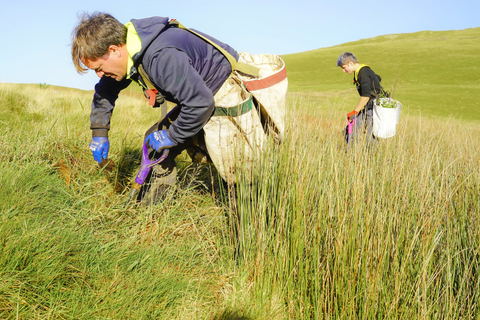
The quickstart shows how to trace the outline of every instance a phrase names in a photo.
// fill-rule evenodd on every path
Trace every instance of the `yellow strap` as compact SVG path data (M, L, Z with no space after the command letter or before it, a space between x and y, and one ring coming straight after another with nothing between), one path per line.
M357 83L358 75L360 70L364 67L369 67L368 65L362 64L361 64L359 68L355 71L354 76L354 83Z
M138 70L144 82L148 89L156 89L152 82L151 82L149 77L146 73L144 69L142 64L141 63L138 67Z
M235 58L229 53L224 49L214 42L203 36L185 27L179 22L175 20L173 20L168 23L171 25L176 26L180 28L188 31L208 42L224 55L230 63L232 67L232 70L236 70L249 75L256 77L258 77L260 69L242 62L237 62Z

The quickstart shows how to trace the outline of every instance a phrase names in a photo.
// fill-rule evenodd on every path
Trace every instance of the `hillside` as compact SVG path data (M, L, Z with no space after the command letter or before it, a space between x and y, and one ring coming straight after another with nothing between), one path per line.
M348 102L353 104L359 99L351 81L352 75L343 74L336 64L337 57L344 51L354 52L360 62L370 65L382 78L384 88L395 91L395 98L402 102L410 114L439 117L452 117L480 121L478 93L480 89L480 65L476 61L480 47L480 28L453 31L424 31L415 33L387 35L347 43L336 46L282 56L286 62L291 92L304 92L319 93L328 98L349 94Z

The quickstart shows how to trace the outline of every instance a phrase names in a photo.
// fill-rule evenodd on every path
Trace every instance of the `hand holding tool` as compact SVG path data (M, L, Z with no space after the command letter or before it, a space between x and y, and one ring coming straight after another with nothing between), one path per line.
M153 132L147 136L145 140L145 144L148 143L150 147L157 151L158 152L164 149L167 149L176 146L177 144L170 139L168 135L168 131L166 130L159 130Z
M347 119L349 122L354 120L356 116L359 113L355 110L353 110L353 111L347 114Z
M130 201L136 197L152 167L157 164L163 161L167 157L169 153L169 149L164 149L161 155L158 159L153 160L153 161L149 159L148 153L148 149L146 144L147 138L143 144L142 161L141 165L131 189L128 195L128 198L124 206L126 208Z

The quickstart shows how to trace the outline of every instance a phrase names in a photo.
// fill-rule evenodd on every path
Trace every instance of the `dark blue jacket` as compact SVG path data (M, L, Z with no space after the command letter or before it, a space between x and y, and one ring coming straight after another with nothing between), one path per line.
M130 84L131 80L139 77L136 67L141 62L150 79L159 91L164 95L166 99L177 104L182 108L178 117L171 125L169 129L169 136L174 142L181 143L201 130L214 111L214 101L213 96L219 89L231 73L231 66L227 59L209 43L188 31L175 27L167 26L169 18L157 17L138 20L131 20L140 39L142 49L132 56L134 66L127 73L127 78L119 82L104 76L95 87L95 95L92 103L91 126L93 136L107 136L110 125L110 118L119 92ZM226 50L238 60L238 54L229 46L207 35L200 33L204 36L215 42Z

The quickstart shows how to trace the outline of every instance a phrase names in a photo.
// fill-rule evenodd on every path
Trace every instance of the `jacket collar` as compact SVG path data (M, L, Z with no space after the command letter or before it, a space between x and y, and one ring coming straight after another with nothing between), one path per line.
M127 35L126 40L128 55L129 57L127 65L127 79L129 79L136 73L136 69L134 66L134 56L141 51L142 47L141 40L132 22L130 22L125 25L127 29Z

